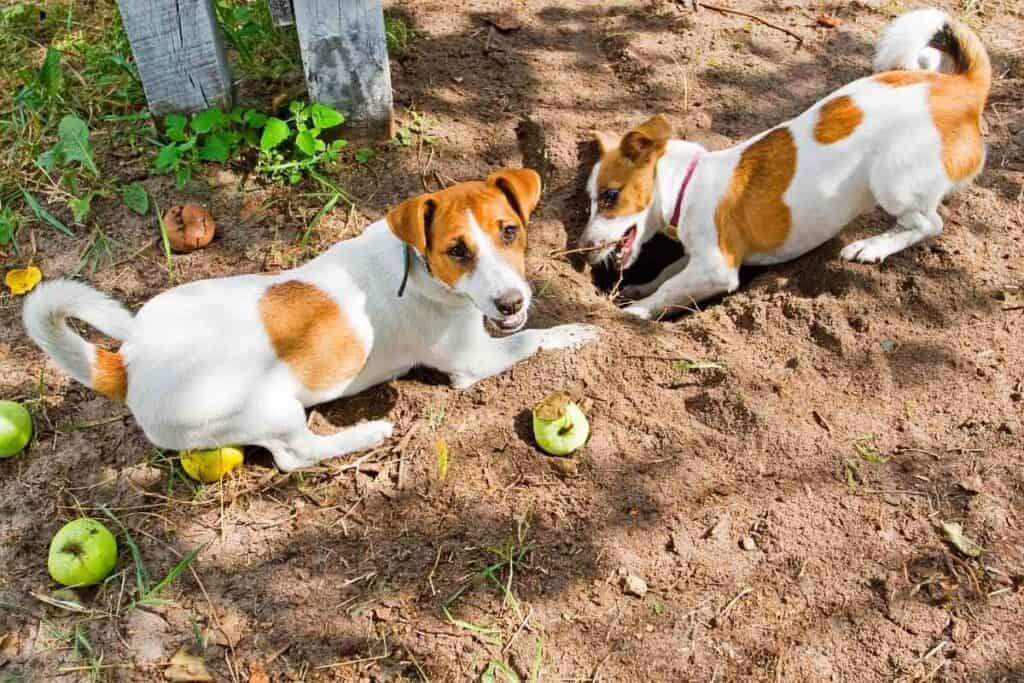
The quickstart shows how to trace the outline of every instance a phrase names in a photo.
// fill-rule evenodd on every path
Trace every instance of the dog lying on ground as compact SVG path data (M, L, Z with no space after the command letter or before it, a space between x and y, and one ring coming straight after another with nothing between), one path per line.
M456 387L464 388L505 370L543 349L570 349L597 339L597 328L585 324L519 331L526 323L532 294L524 275L527 222L540 197L540 177L530 169L504 169L479 182L469 182L407 200L355 238L341 242L304 266L274 275L247 275L194 282L168 290L149 301L134 316L114 300L82 283L62 279L40 285L25 302L23 318L30 337L72 377L107 397L125 401L149 439L163 449L207 448L233 444L258 445L270 450L279 469L288 471L379 444L392 435L392 423L381 420L357 424L330 436L319 436L307 429L305 407L350 395L402 375L415 366L426 365L448 374ZM98 348L73 332L66 324L67 317L80 319L122 343L117 353ZM491 338L484 329L484 318L510 336Z
M944 229L936 208L946 195L971 181L981 171L986 156L979 123L992 81L989 57L978 37L964 24L937 10L917 10L898 17L882 35L875 61L875 75L855 81L825 97L796 118L729 149L708 153L699 145L671 138L671 128L664 116L656 116L622 137L596 133L601 155L588 180L592 216L581 240L593 264L613 259L622 271L633 264L642 245L661 230L682 243L687 256L664 269L653 282L624 288L621 295L633 301L624 311L643 318L655 318L673 309L682 309L739 287L739 266L777 264L804 254L836 236L852 219L878 205L895 218L899 228L846 245L840 256L851 261L876 263Z

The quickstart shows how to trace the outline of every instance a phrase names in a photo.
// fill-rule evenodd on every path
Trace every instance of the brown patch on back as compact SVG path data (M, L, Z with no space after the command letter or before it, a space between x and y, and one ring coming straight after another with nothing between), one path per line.
M716 208L715 223L718 230L719 246L727 263L733 267L739 267L747 254L769 252L785 243L791 227L791 213L783 198L795 174L797 157L796 147L791 133L785 126L773 130L756 142L744 149L732 177L729 187Z
M892 87L903 87L925 83L929 86L928 106L933 123L940 134L942 162L948 178L955 183L975 175L981 168L984 149L980 125L980 118L987 94L987 86L979 98L979 88L968 79L955 75L918 71L912 72L894 71L880 74L874 77L876 81Z
M127 387L127 377L122 357L119 352L111 352L97 347L92 372L92 388L98 393L114 400L123 401L126 395Z
M311 284L298 281L286 281L269 287L259 301L259 310L262 322L278 357L289 366L296 377L306 388L313 391L328 389L356 376L365 364L368 352L350 324L344 311L322 290Z
M818 120L815 126L814 133L815 140L821 144L833 144L850 136L863 120L863 113L850 96L844 95L827 102L821 107Z

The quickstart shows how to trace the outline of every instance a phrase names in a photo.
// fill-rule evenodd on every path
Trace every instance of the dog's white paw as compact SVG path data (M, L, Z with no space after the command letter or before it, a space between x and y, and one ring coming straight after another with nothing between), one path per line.
M652 318L652 312L648 307L638 304L632 304L622 309L623 312L642 319L649 320Z
M544 330L544 336L541 342L540 348L545 350L564 349L575 349L595 341L599 338L600 328L594 325L582 324L567 324Z
M867 263L882 263L886 257L890 255L890 249L875 237L856 241L844 247L840 253L841 258L848 261Z
M385 420L375 420L357 425L354 429L358 430L361 449L372 448L381 444L393 435L394 426L392 422Z

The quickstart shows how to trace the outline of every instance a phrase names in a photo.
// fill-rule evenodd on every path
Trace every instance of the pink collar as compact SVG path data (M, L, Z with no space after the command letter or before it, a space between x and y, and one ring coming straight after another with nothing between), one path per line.
M679 189L675 206L670 225L679 228L678 222L680 218L680 213L685 193L695 171L697 165L702 155L702 151L698 151L694 156L689 165L683 180Z

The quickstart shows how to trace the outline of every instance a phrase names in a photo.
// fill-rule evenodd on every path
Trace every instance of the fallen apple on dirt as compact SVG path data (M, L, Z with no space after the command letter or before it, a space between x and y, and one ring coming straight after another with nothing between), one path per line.
M581 408L565 392L553 392L533 408L533 427L535 438L541 449L552 455L568 455L582 447L588 438L590 431L589 423Z
M221 447L221 448L202 450L184 450L179 453L181 466L189 476L194 479L209 483L217 481L243 463L244 459L242 450L237 447Z
M32 434L32 422L30 414L21 404L11 401L0 401L0 458L8 458L21 452L30 441Z
M175 253L188 253L205 247L211 242L215 235L216 227L212 214L205 208L197 204L189 203L184 205L171 207L164 213L163 221L169 246Z
M108 576L115 567L117 559L117 543L112 533L100 522L91 518L79 518L68 523L57 532L50 544L48 560L48 571L54 580L66 586L88 586L98 583Z

